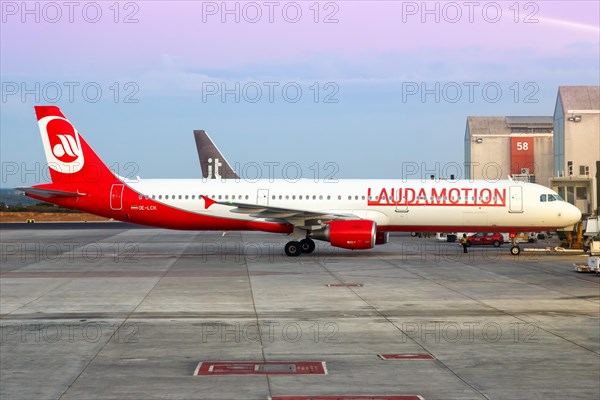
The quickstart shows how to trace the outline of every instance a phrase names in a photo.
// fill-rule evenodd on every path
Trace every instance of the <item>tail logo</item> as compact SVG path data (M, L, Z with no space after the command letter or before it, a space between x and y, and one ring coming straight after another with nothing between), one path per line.
M48 163L50 168L62 173L74 173L80 170L84 164L84 159L79 134L74 128L69 121L63 118L55 116L48 116L39 120L40 129Z

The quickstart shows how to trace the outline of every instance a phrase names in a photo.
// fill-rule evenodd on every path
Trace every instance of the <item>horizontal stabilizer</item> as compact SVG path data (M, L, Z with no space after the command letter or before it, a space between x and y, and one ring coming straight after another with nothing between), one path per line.
M85 193L74 192L57 190L37 188L33 187L18 187L14 188L27 194L32 194L41 197L45 198L56 197L76 197L85 196Z

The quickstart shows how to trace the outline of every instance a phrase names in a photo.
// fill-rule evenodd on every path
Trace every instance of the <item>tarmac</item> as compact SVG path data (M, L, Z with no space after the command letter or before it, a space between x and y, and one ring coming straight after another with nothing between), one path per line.
M455 244L404 235L391 236L389 243L367 251L340 250L319 242L315 253L291 259L283 255L284 236L249 232L197 232L151 229L116 223L1 224L0 315L0 399L365 399L388 400L411 399L600 399L600 276L573 272L572 263L585 263L583 255L509 254L509 247L472 247L467 255Z

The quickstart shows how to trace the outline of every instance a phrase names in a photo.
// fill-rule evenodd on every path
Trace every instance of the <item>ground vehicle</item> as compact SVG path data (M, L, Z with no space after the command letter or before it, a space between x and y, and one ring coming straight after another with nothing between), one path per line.
M498 247L505 242L502 234L498 233L484 232L479 232L475 234L467 237L467 246L476 245L493 245L494 247Z

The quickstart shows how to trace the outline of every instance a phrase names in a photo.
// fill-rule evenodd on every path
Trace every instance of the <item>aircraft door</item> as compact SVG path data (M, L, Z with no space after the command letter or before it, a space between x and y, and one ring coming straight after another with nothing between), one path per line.
M522 187L520 186L509 186L509 212L514 213L523 213L523 208Z
M261 205L268 206L269 200L269 190L267 189L258 189L257 192L257 205Z
M110 206L111 210L115 211L122 210L123 208L122 200L124 188L124 184L113 184L111 188L110 195Z

